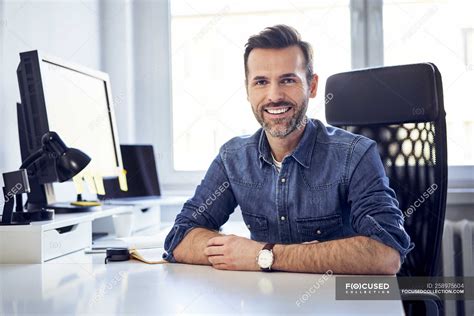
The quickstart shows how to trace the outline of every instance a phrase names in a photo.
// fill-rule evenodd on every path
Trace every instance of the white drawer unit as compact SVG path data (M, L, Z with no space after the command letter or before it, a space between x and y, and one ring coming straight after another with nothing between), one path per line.
M132 229L134 233L140 231L153 227L160 227L161 211L160 205L137 205L133 206L129 206L129 210L133 215L133 222ZM105 233L110 235L114 235L115 233L113 218L111 216L99 218L94 220L92 224L92 229L93 233Z
M28 225L22 225L0 226L0 264L25 264L40 263L80 250L91 247L92 243L92 222L105 218L109 218L114 215L134 211L133 207L127 206L121 206L105 205L88 212L61 214L56 214L52 221L34 222Z
M91 222L93 217L89 215L79 216L57 215L53 221L37 222L27 225L0 226L0 264L28 264L41 263L85 248L90 247L92 239L92 229Z

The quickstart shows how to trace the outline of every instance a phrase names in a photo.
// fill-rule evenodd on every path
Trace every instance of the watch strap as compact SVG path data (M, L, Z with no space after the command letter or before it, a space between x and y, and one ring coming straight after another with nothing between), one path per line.
M276 244L271 243L267 243L262 249L263 250L272 250L275 245Z
M274 246L276 245L272 243L267 243L267 245L266 243L262 249L263 250L268 250L272 252L273 253L273 251L272 251ZM271 266L268 268L261 268L262 271L267 272L271 272L272 270L271 271ZM274 261L274 256L273 259Z

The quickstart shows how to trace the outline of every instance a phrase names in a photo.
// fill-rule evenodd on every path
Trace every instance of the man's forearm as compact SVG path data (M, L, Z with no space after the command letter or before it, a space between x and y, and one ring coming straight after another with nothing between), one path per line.
M208 258L204 253L204 249L206 248L208 240L212 238L221 235L217 232L202 228L194 228L188 233L178 245L173 252L174 256L177 262L193 264L210 265Z
M321 273L325 273L330 269L333 273L346 274L394 274L398 272L400 265L400 259L398 251L370 238L362 236L358 236L349 238L310 244L296 244L286 245L276 244L273 250L275 259L272 269L283 271Z

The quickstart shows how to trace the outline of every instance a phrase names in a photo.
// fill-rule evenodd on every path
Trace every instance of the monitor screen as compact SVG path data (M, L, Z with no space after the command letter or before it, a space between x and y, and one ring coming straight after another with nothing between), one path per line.
M78 148L88 154L92 159L90 165L84 170L92 173L98 173L105 177L117 175L117 169L120 165L118 160L108 97L106 82L99 78L43 60L42 61L42 81L49 127L51 131L57 132L66 144L70 147Z
M76 148L84 152L92 158L91 162L80 174L98 177L115 178L121 174L123 168L114 113L113 103L109 76L105 73L41 54L37 51L20 53L20 63L17 71L21 97L21 103L18 108L20 142L22 153L22 159L26 159L31 153L41 148L41 138L47 131L53 131L57 133L68 147ZM39 183L51 183L57 181L53 158L40 160L36 166L36 173Z

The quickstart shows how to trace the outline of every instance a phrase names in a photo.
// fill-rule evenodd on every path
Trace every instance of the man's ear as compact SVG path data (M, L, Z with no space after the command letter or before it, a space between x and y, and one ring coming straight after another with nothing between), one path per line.
M310 98L312 98L316 97L318 85L319 78L317 74L314 74L310 83Z

